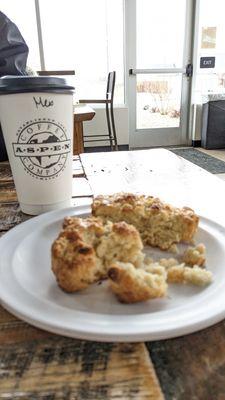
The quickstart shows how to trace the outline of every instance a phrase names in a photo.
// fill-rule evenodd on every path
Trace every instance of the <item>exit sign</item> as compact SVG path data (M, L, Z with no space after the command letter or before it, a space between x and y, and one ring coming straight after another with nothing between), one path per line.
M201 57L200 60L200 68L214 68L215 66L215 57Z

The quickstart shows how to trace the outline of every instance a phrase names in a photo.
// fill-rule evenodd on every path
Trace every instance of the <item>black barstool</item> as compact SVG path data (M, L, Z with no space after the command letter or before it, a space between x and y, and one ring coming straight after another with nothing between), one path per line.
M108 130L108 134L99 134L88 136L84 134L84 143L100 141L109 141L110 143L111 150L118 150L116 131L114 117L113 101L114 99L114 92L116 76L116 72L114 71L108 74L106 94L106 99L85 99L79 100L80 103L105 104L106 106L106 117Z

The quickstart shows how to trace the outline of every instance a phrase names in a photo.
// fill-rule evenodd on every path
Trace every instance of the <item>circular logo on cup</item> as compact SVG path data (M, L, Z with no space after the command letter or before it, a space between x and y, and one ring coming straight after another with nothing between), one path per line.
M35 177L44 180L52 179L58 176L59 174L65 167L68 155L71 149L71 141L67 139L66 131L62 124L49 119L37 119L39 120L29 121L20 128L17 133L18 138L17 143L13 143L14 156L20 157L26 171Z

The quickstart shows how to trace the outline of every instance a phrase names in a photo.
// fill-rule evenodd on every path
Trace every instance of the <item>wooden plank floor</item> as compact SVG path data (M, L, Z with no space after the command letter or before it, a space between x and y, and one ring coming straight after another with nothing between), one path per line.
M160 381L161 386L167 400L225 400L225 321L222 322L202 331L182 337L168 340L147 343L151 358Z
M56 400L60 399L77 400L93 399L91 400L125 399L149 400L164 399L144 344L140 343L133 344L125 343L101 343L76 340L56 335L34 328L14 317L0 307L0 360L1 364L0 375L0 398L19 399L47 399Z

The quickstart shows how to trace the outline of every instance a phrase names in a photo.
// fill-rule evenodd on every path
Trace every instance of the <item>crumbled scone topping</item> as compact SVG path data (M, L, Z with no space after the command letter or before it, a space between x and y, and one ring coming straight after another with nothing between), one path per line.
M200 266L204 266L206 259L206 250L205 245L201 243L194 247L189 247L184 253L182 257L182 261L186 264L192 266L196 265Z

